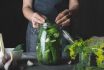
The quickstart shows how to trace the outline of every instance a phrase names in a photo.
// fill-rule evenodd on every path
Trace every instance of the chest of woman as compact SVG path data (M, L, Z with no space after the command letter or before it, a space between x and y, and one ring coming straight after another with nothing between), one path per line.
M62 10L64 9L62 8L66 9L64 8L69 5L67 5L68 1L69 0L34 0L33 8L39 12L43 14L47 14L45 15L54 13L55 14Z

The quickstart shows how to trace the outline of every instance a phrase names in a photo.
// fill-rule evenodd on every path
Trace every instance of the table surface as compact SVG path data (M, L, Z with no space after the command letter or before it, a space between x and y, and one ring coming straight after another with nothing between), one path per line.
M8 70L70 70L68 69L73 70L73 66L71 65L66 64L54 65L48 65L38 64L37 59L36 61L36 57L34 53L23 53L21 59L17 61L14 61L12 64L10 69ZM32 66L28 66L27 63L28 59L29 60L35 64Z
M66 64L54 65L46 65L38 64L38 62L36 60L36 55L33 53L23 53L22 58L22 60L26 59L24 60L29 60L29 58L32 62L33 60L34 66L28 66L24 69L27 70L70 70L68 69L73 70L73 66L71 65ZM34 62L34 60L35 60L35 61Z
M13 62L10 68L8 69L11 70L74 70L74 66L76 65L63 64L57 65L46 65L38 64L37 59L36 61L36 57L34 53L23 53L21 59L17 61L17 60ZM35 64L32 66L28 66L27 63L28 59L29 60ZM98 70L104 70L104 69L95 69Z
M52 66L46 65L38 65L31 67L27 67L26 70L73 70L73 66L69 65L50 65Z
M40 64L42 65L38 64L38 63L36 59L36 57L35 52L27 53L25 52L24 51L20 60L13 61L9 68L9 70L74 70L75 66L75 65L62 64L58 65L44 65ZM27 63L28 60L32 61L34 64L33 66L28 66ZM6 52L7 50L8 52L12 50L14 48L6 48ZM94 67L97 68L92 70L104 70L104 67L103 69L99 68ZM79 70L78 67L77 70ZM88 68L87 70L89 70ZM0 68L0 70L1 70L1 69Z
M70 70L68 69L72 70L73 68L73 66L66 64L61 65L63 64L60 65L44 65L40 64L42 65L38 64L38 63L36 59L36 57L35 52L28 53L24 52L23 53L21 59L17 61L17 60L12 62L12 63L9 68L9 70ZM30 60L35 64L32 66L27 66L27 61ZM7 51L11 51L13 49L11 48L6 48Z
M38 64L38 62L36 60L32 59L24 59L17 61L12 64L10 69L8 70L73 70L73 65L64 64L56 65L48 65ZM28 66L27 63L28 60L32 61L34 64L33 66Z
M69 65L69 64L60 64L60 65L42 65L42 64L38 64L37 61L34 61L33 59L31 61L33 61L34 62L34 65L33 66L27 66L27 61L29 61L26 59L26 60L21 60L20 63L17 64L14 64L15 66L12 66L12 69L9 69L9 70L83 70L83 68L79 69L79 68L75 68L76 67L76 65ZM97 67L94 67L93 69L91 67L87 67L87 69L84 69L84 70L104 70L104 68L97 68ZM14 68L14 69L13 69Z

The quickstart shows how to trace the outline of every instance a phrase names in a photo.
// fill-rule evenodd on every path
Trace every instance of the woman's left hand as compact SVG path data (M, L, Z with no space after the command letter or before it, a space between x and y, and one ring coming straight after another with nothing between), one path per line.
M69 26L70 24L71 12L70 14L69 9L65 9L65 10L58 14L58 16L57 16L55 21L58 25L65 26Z

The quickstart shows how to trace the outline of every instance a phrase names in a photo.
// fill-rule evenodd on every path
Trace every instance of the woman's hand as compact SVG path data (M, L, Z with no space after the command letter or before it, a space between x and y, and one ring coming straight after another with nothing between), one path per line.
M32 24L33 28L37 28L42 24L45 22L46 17L45 16L40 14L36 12L32 14L31 19Z
M22 8L23 14L25 17L26 18L31 22L32 22L32 26L35 28L38 28L40 24L44 23L45 21L45 16L37 12L35 12L32 10L32 6L33 0L23 0L23 7Z
M66 26L70 25L70 22L71 14L68 9L65 9L65 10L58 14L58 16L56 18L55 22L60 25L62 26Z

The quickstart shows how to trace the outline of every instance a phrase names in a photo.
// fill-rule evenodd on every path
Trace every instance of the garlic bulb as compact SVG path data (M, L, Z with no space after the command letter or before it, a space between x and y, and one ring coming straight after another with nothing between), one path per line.
M4 46L2 36L1 32L0 34L0 67L4 66L3 65L3 62L2 62L4 58Z
M5 70L9 70L8 69L11 64L13 60L13 53L12 52L8 53L10 54L10 59L5 63L4 68Z
M5 49L4 49L4 44L3 44L2 34L0 33L0 68L3 68L4 67L5 70L8 70L9 66L11 65L13 59L13 55L12 52L6 53ZM9 59L9 60L8 59ZM8 60L8 61L7 61Z

